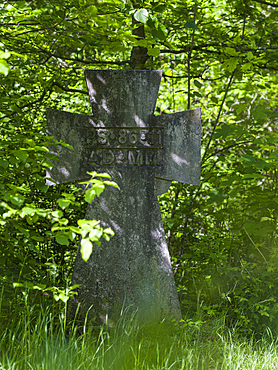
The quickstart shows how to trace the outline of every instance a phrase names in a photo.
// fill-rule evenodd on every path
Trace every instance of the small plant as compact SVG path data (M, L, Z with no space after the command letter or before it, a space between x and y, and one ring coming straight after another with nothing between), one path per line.
M91 220L81 219L77 220L77 225L71 225L68 212L82 196L87 203L91 204L96 196L100 196L105 189L105 186L112 186L119 189L118 185L114 182L110 180L110 176L105 173L98 173L94 171L88 173L91 178L79 184L85 187L80 192L80 188L74 188L72 193L63 192L61 197L57 199L57 207L53 209L42 209L26 207L22 208L21 213L21 217L31 217L34 223L38 222L39 217L44 217L49 219L49 223L53 225L47 235L50 243L54 242L62 247L69 247L70 243L78 243L79 237L83 237L80 242L82 258L87 261L91 255L94 243L101 246L101 237L108 241L115 234L111 228L103 228L100 224L100 220ZM27 294L31 290L39 292L45 297L52 294L55 301L61 300L65 305L70 298L77 294L75 290L79 285L70 286L68 277L64 276L62 280L63 286L57 282L56 276L60 267L55 262L55 256L50 257L43 263L46 266L44 280L47 278L48 281L38 283L36 279L30 275L26 277L20 273L18 277L17 282L13 282L12 286L19 289L23 294Z
M77 223L78 227L69 225L67 227L68 220L64 218L62 211L58 211L59 213L55 223L51 230L52 232L56 232L55 238L58 243L62 245L67 245L76 238L77 234L82 236L81 245L81 254L84 261L88 260L92 252L93 246L92 242L101 245L101 237L108 241L114 234L113 230L110 228L103 229L100 225L100 220L91 220L79 219ZM88 180L80 183L80 185L85 185L85 188L82 193L84 196L87 203L91 204L96 196L100 196L105 189L105 186L112 186L119 189L118 185L114 182L109 180L99 180L97 177L109 179L112 177L105 173L98 173L94 171L87 173L92 177ZM62 209L68 208L72 202L72 195L64 193L63 192L64 198L58 199L58 203Z

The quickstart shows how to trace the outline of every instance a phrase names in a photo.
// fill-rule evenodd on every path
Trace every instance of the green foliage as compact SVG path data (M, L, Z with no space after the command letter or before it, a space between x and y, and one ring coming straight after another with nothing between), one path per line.
M84 218L84 207L100 194L109 180L95 177L84 193L71 184L48 188L45 184L45 171L51 164L52 157L47 150L50 138L45 136L46 107L91 115L83 74L84 68L129 68L131 49L138 46L146 48L149 58L144 67L163 70L163 80L155 114L163 114L202 106L202 175L200 187L174 183L167 193L160 197L161 209L183 311L191 322L202 322L223 317L231 328L241 328L243 334L254 331L261 332L265 326L277 327L277 218L278 214L277 191L277 61L278 57L277 4L254 0L213 1L169 0L157 1L38 0L27 4L22 1L3 1L0 6L1 37L0 50L0 120L0 239L2 248L0 254L1 278L10 299L17 291L7 290L12 283L37 285L36 280L50 288L67 289L79 236L83 236L82 248L83 258L89 258L93 243L101 236L109 240L111 230L103 230L98 223L89 224ZM145 38L139 38L133 34L132 15L144 28Z
M111 228L103 229L100 225L100 221L79 219L76 225L70 223L74 209L81 213L80 204L83 195L87 203L92 203L95 196L99 196L104 190L106 186L118 187L115 182L107 180L99 180L98 177L110 179L109 174L99 174L95 172L87 173L91 178L80 185L86 185L83 191L73 185L70 186L71 193L62 192L62 196L57 192L48 197L47 193L50 189L44 184L45 176L29 174L24 173L21 177L20 186L16 186L17 182L9 183L9 161L3 162L8 164L4 166L1 190L3 200L0 205L1 209L1 238L4 243L1 253L1 260L6 267L1 276L2 281L9 282L9 274L14 275L13 265L21 261L23 266L20 271L15 272L15 277L18 282L12 285L16 288L36 289L44 292L49 291L53 292L55 300L60 299L66 302L70 295L72 288L63 289L55 285L49 286L50 280L47 278L50 260L56 261L60 253L60 263L65 264L66 251L65 247L70 247L73 252L79 240L78 235L82 236L81 245L81 254L85 262L90 258L94 242L100 246L102 237L108 241L114 234ZM26 149L6 151L6 158L14 155L17 163L29 164L32 160L31 156L40 156L42 151L45 157L41 157L42 169L45 162L47 168L52 164L44 158L52 158L46 147L36 146L31 144L31 150ZM46 284L32 283L33 279L46 281ZM20 166L14 166L14 173L17 169L20 173L23 168L27 168ZM27 280L21 283L22 279ZM33 182L35 186L31 187Z

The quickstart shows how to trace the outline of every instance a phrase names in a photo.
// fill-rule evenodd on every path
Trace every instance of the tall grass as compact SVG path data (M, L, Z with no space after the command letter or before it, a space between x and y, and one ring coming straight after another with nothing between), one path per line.
M274 339L270 340L263 339L259 341L251 340L240 341L229 333L223 334L224 330L217 328L202 331L198 328L167 322L139 327L134 320L125 320L124 316L115 327L87 328L82 328L82 334L78 334L74 328L65 328L65 312L53 314L51 306L45 308L27 304L5 321L0 322L0 369L45 369L49 370L64 369L102 369L106 370L161 369L193 370L236 369L278 369L278 345Z

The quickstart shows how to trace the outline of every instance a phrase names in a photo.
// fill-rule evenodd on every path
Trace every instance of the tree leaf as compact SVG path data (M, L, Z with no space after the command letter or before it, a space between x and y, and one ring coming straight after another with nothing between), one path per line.
M115 234L113 230L109 227L105 229L104 230L103 232L107 234L110 234L112 236L116 235Z
M50 214L55 218L59 218L63 217L63 212L59 210L55 210L57 211L54 211Z
M45 193L47 192L49 187L43 182L42 181L39 181L35 182L35 187L39 190L40 190Z
M1 159L0 160L0 166L6 169L9 165L9 162L7 160Z
M187 21L185 24L186 27L193 30L194 31L196 31L198 28L196 24L190 21Z
M21 207L21 206L24 202L25 201L25 197L19 194L15 194L17 195L11 195L10 198L11 202L16 205L20 207Z
M67 245L67 246L69 245L69 241L67 236L65 234L59 233L55 235L55 239L59 244L63 245Z
M196 87L201 88L202 88L203 85L197 80L194 80L194 83Z
M233 72L236 68L239 62L239 58L235 57L232 57L230 58L226 61L223 63L223 68L228 70L229 72Z
M68 207L70 205L71 201L66 199L60 198L61 199L57 199L59 200L57 201L59 205L62 209L64 209Z
M93 190L97 196L101 196L100 195L105 189L105 185L102 183L97 183L99 184L94 184L92 190L93 188Z
M67 233L68 236L71 241L73 241L75 239L76 235L76 233L75 233L71 230L70 229Z
M102 229L100 228L94 228L96 229L92 229L89 234L89 239L95 242L96 242L101 238L102 234Z
M108 185L116 188L120 190L120 189L117 183L113 181L104 181L103 183L106 185Z
M160 55L160 49L159 47L155 47L153 48L149 48L147 53L148 55L156 57Z
M145 23L146 23L148 18L148 11L144 8L142 8L138 10L134 13L134 17L138 22Z
M53 167L53 163L51 161L45 160L42 164L43 167L46 167L51 169Z
M29 207L24 207L21 211L22 218L23 217L27 215L34 215L36 211L36 209Z
M109 174L105 173L98 173L95 171L91 171L93 172L86 172L93 177L98 177L111 178L111 176ZM90 180L87 181L90 182Z
M152 37L153 35L154 37L159 39L163 41L166 39L166 36L163 31L160 27L156 28L155 28L151 30Z
M96 193L94 189L92 188L90 188L86 190L85 193L85 201L90 204L92 204L93 201L96 195Z
M11 54L8 52L6 52L0 51L0 59L8 59L9 58Z
M239 51L238 53L234 48L228 47L226 47L225 50L226 53L231 56L237 56L239 55Z
M13 154L19 159L20 159L24 162L26 162L26 161L29 156L27 152L25 151L27 150L22 149L20 150L13 150Z
M5 60L1 59L3 60L0 59L0 73L4 74L6 76L8 75L10 68L8 64Z
M93 249L93 245L91 241L87 238L83 238L81 241L81 255L84 261L87 262L91 255Z
M70 297L65 294L66 293L61 293L61 291L59 294L55 294L53 295L55 300L56 301L62 300L65 304L68 300L69 298Z

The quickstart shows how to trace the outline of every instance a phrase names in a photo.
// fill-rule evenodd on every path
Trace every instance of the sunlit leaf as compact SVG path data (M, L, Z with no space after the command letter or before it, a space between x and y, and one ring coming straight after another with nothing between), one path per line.
M81 241L81 256L86 263L91 255L93 248L93 246L91 242L88 238L83 238Z
M138 22L145 23L146 23L148 19L148 11L144 8L142 8L138 10L134 13L134 17Z

